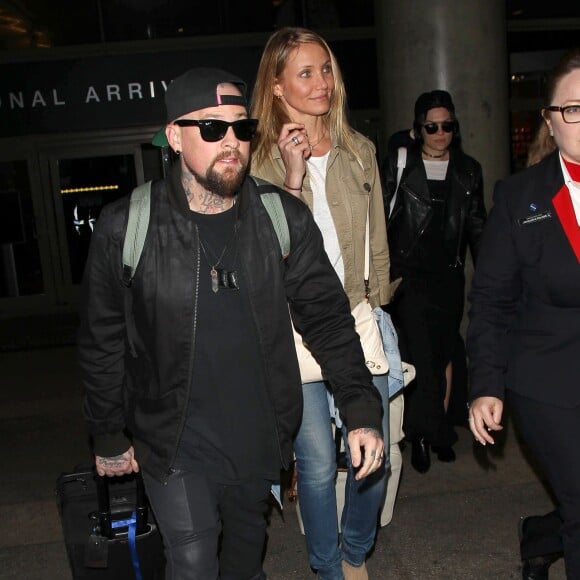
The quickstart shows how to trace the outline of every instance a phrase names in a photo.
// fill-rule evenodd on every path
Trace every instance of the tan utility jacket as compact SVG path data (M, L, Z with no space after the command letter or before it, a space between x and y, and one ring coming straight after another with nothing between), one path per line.
M336 144L331 147L327 166L326 193L330 210L336 229L344 263L345 277L345 291L350 301L351 309L365 297L364 276L365 232L367 210L370 201L370 302L372 307L389 303L392 293L389 276L389 257L383 201L375 148L371 141L356 131L354 137L363 166L343 148ZM272 157L261 166L252 165L251 170L252 174L282 187L286 173L279 149L276 144L272 149ZM312 210L313 196L307 171L303 184L301 198Z

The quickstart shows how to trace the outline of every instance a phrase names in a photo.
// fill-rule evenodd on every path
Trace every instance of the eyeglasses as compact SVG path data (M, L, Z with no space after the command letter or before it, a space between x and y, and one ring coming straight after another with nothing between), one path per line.
M580 105L558 106L546 106L544 109L551 111L558 111L561 113L563 121L570 124L576 123L580 123Z
M197 126L200 130L200 134L203 140L207 142L216 142L222 140L225 136L230 126L232 127L236 138L242 141L250 141L255 135L258 123L258 119L242 119L232 122L215 119L198 120L186 119L177 119L173 124L183 127Z
M445 133L449 133L454 131L456 125L454 121L444 121L442 122L428 122L422 125L428 135L432 135L436 133L440 127Z

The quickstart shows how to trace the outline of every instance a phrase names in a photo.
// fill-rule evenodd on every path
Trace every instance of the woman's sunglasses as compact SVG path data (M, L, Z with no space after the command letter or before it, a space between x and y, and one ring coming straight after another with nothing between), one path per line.
M455 121L444 121L439 123L433 122L428 122L422 125L428 135L432 135L436 133L440 127L445 133L449 133L455 130Z
M177 119L173 124L183 127L197 126L200 130L200 134L203 140L207 142L216 142L222 140L225 136L230 126L232 127L236 138L242 141L250 141L255 135L258 123L258 119L242 119L232 122L214 119L199 120L185 119Z

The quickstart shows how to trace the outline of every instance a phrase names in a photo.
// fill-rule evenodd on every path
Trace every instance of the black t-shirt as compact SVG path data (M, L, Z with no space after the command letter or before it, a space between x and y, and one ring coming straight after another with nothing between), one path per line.
M187 418L179 447L175 467L182 468L197 464L213 479L222 483L236 483L253 478L278 479L281 462L272 407L269 401L259 339L250 308L245 276L238 255L235 227L237 204L230 210L219 214L209 215L190 212L198 228L202 246L195 337L192 385ZM215 268L218 279L217 293L213 291L211 265Z

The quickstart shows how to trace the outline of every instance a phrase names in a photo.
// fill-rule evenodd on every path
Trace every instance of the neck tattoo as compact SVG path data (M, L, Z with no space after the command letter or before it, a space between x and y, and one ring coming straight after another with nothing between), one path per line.
M197 196L192 195L192 199L197 201L198 209L194 210L204 214L211 214L220 213L228 210L233 206L234 200L229 198L209 192L205 191Z
M443 157L449 152L446 150L439 155L435 155L428 152L423 148L422 151L423 154L431 158L438 159Z
M197 183L190 174L185 174L182 180L182 185L185 193L189 208L193 211L204 214L215 214L224 212L231 208L235 203L235 197L231 197L217 194L206 190L199 192Z

